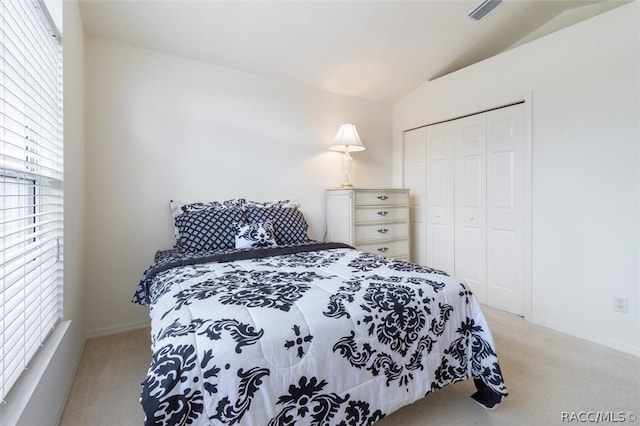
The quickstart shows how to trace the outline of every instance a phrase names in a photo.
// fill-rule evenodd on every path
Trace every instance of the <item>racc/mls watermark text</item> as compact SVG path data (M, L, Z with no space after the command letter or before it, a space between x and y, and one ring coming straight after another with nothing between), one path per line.
M569 412L562 411L561 414L561 421L564 423L613 423L638 422L638 414L633 411L620 411L616 412L608 411L591 411Z

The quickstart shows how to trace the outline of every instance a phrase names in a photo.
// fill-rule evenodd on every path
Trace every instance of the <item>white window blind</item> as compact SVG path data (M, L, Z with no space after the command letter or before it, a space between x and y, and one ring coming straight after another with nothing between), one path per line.
M60 41L44 7L38 0L0 0L0 345L0 400L5 397L62 315L63 159L62 136L62 49Z

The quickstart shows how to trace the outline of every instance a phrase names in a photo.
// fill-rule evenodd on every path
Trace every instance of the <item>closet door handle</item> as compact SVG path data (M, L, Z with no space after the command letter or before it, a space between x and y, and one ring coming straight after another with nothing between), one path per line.
M384 201L388 199L388 196L384 195L379 195L381 196L377 196L378 199Z
M383 216L384 216L388 215L388 211L387 211L381 210L383 211L378 211L377 214Z
M381 228L376 231L382 234L384 234L388 232L388 229L386 228Z
M388 247L381 247L377 249L379 251L383 253L387 252L388 251Z

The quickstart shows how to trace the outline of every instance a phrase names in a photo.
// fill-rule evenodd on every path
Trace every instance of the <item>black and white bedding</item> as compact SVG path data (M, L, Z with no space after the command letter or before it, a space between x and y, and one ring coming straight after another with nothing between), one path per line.
M133 301L148 306L151 318L152 360L147 377L143 380L141 399L147 425L368 425L448 384L473 378L478 391L472 398L490 409L507 395L491 335L480 307L467 287L454 278L434 269L358 251L343 244L308 242L272 248L226 249L195 253L173 250L158 252L154 263L145 273Z

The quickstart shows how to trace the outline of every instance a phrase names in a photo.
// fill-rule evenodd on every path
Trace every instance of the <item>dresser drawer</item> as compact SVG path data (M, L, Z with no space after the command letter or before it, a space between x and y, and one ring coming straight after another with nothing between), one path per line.
M355 228L355 239L356 243L372 241L403 239L408 237L408 227L406 223L388 223L390 224L366 225L357 225Z
M403 222L408 220L408 207L384 207L359 207L355 208L355 222L358 224L362 223L381 222Z
M392 205L404 205L408 203L408 196L406 191L400 192L379 190L381 191L359 191L355 192L355 206L369 206L373 205L377 206Z
M376 254L387 257L408 257L407 248L408 243L407 240L395 240L397 241L381 242L373 244L357 244L355 248L362 251Z

